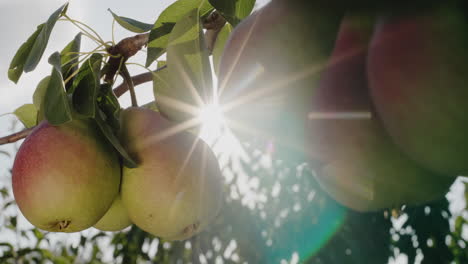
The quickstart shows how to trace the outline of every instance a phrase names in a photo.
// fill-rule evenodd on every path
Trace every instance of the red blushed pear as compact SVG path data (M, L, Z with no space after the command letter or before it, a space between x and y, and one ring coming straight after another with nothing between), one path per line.
M126 208L132 222L142 229L156 236L171 240L181 240L189 238L207 227L217 215L221 207L223 189L221 172L216 158L206 143L190 133L178 130L174 123L167 120L158 113L148 109L132 107L124 110L121 115L121 141L129 153L139 163L137 168L123 168L123 175L121 191L123 204Z
M386 129L396 143L408 156L429 169L442 174L455 175L466 175L468 171L468 137L466 132L468 128L468 76L466 69L468 58L468 22L465 14L461 8L448 6L444 1L436 7L403 14L393 14L381 18L376 29L369 52L368 75L371 94Z
M283 148L295 151L302 152L304 145L304 125L307 118L307 99L316 87L322 70L331 52L342 14L339 10L320 7L307 2L297 3L291 3L287 1L272 1L245 19L235 28L226 44L219 66L219 101L224 110L228 126L240 137L252 141L258 139L272 141Z
M317 89L312 97L307 128L308 155L311 160L318 161L324 165L317 170L317 179L324 189L336 200L347 207L360 211L372 211L405 204L420 204L442 197L447 191L454 179L432 173L410 159L401 152L388 136L376 114L368 91L366 75L366 62L367 50L374 24L372 18L356 14L346 16L342 23L333 53Z
M95 224L107 211L118 193L120 181L120 165L116 154L111 146L107 144L105 139L94 122L87 120L75 120L59 126L53 126L44 121L37 126L25 140L17 152L12 172L13 191L16 202L20 210L27 220L40 229L55 232L77 232L88 228Z

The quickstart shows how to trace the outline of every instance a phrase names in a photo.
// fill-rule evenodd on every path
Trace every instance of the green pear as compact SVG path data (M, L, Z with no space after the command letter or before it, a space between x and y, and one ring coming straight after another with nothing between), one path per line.
M368 46L373 30L374 20L370 17L358 14L347 15L342 23L332 56L325 70L319 85L312 97L307 128L307 151L309 158L322 164L321 168L317 170L316 177L321 185L335 200L352 209L359 211L372 211L407 204L411 205L425 203L441 197L446 194L454 178L432 172L424 168L406 156L392 141L375 112L369 92L365 73Z
M121 115L121 141L128 152L139 164L136 168L123 167L123 174L121 192L123 203L132 222L142 229L156 236L171 240L182 240L192 236L208 226L219 212L222 200L222 181L221 172L216 158L206 143L194 135L187 132L178 130L176 126L158 113L148 109L132 107L124 110Z
M44 121L37 126L25 140L17 152L12 171L12 181L14 196L19 209L29 222L40 229L55 232L77 232L93 226L107 211L118 193L120 181L120 164L113 148L107 144L105 139L94 122L89 120L74 120L59 126L53 126Z
M330 56L342 15L342 11L334 9L324 8L305 2L301 3L291 3L287 1L272 1L245 19L235 27L227 42L220 61L218 89L219 99L221 105L229 127L241 138L249 140L263 139L271 141L285 149L302 152L304 145L304 128L307 118L307 111L308 99L316 87L325 63Z
M121 195L118 195L113 202L111 206L104 216L94 225L95 228L104 231L120 231L126 228L132 224L127 212L126 208L124 207L121 199Z
M429 169L442 174L455 175L466 175L468 171L468 138L466 134L468 127L468 105L465 100L468 96L468 76L464 71L468 57L468 38L467 29L468 21L462 8L449 6L447 2L440 2L439 6L426 8L417 12L393 13L381 18L375 31L369 53L369 62L367 70L372 98L388 132L399 147L413 159Z

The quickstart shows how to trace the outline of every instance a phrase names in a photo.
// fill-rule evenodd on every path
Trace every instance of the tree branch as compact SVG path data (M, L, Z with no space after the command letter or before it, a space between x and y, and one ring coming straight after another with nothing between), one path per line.
M157 69L152 72L147 72L133 76L131 79L133 83L134 86L136 86L153 80L153 73L155 73L167 68L167 64ZM129 90L129 85L125 82L123 82L123 83L116 87L113 91L116 96L119 97Z
M104 81L112 83L115 75L119 69L119 66L126 62L131 57L135 55L142 48L148 44L149 38L149 33L145 33L122 39L117 45L108 48L108 52L112 55L109 59L107 71L104 76ZM205 34L205 42L210 53L212 52L218 34L226 22L226 21L219 13L215 11L206 18L203 22L203 27L207 30ZM152 72L148 72L137 75L130 78L125 78L124 82L113 90L116 96L119 97L129 90L131 85L136 86L153 80L153 73L164 69L168 66L163 66ZM0 145L12 143L25 138L30 134L34 127L32 127L0 138ZM133 93L132 98L132 104L136 104L135 97Z
M8 135L4 137L0 137L0 145L2 145L16 142L27 137L30 134L34 127L31 127L15 133ZM152 81L153 72L157 72L166 68L168 66L163 66L152 72L146 72L132 77L133 85L136 86L148 82ZM129 90L129 86L128 86L127 82L124 82L118 86L113 90L116 96L119 97Z
M120 65L124 64L128 59L136 54L142 48L148 44L149 38L149 33L143 33L145 34L140 34L130 37L122 39L119 43L112 47L108 48L107 52L112 55L109 59L107 63L107 71L105 74L104 80L109 83L112 83L115 75L119 69Z
M216 11L212 13L203 21L203 27L208 30L206 30L205 35L205 43L208 50L210 54L211 54L213 50L219 33L223 27L225 25L226 21L222 15L221 15Z
M22 139L26 137L30 134L34 127L31 127L7 136L3 137L0 138L0 145L9 144L9 143L13 143Z

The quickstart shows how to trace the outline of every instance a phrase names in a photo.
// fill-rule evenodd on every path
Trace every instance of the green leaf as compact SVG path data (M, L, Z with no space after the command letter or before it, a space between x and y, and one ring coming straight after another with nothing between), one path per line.
M106 83L100 85L97 99L97 103L99 108L103 111L107 118L107 123L115 130L121 129L120 128L119 118L120 114L120 105L118 99L114 93L110 84Z
M54 66L46 89L41 106L43 109L45 118L50 124L55 125L59 125L72 120L71 109L69 104L67 95L65 91L63 79L61 72L61 65L60 54L56 51L49 59L49 63Z
M156 104L158 108L159 103L160 99L162 102L164 96L173 97L177 95L171 94L171 92L172 92L170 88L169 81L169 75L168 70L169 69L165 68L153 73L152 75L153 77L153 90L154 96L156 99Z
M191 12L177 23L170 36L169 43L167 47L167 58L169 87L170 93L156 99L170 99L167 103L159 101L158 106L168 108L167 111L160 110L170 116L174 116L173 121L182 121L194 116L187 115L186 110L181 109L171 102L175 100L192 108L198 108L210 100L212 93L212 84L211 67L208 52L205 45L203 32L199 17L198 9L193 9Z
M33 95L33 103L38 111L37 118L37 123L39 123L46 118L44 116L44 111L43 102L47 89L50 80L50 76L46 76L39 82L37 86Z
M35 69L41 58L45 50L52 30L56 22L63 13L66 12L68 6L68 2L54 12L49 18L46 23L39 25L36 31L30 36L26 42L22 44L12 60L9 67L8 74L9 79L16 83L19 79L23 71L25 72L29 72Z
M124 28L132 32L139 33L143 33L149 31L153 28L153 25L151 24L144 23L130 18L119 16L117 15L109 9L108 10L112 15L118 24L122 26Z
M37 117L37 123L40 123L43 119L44 121L44 111L43 102L47 89L50 80L50 76L46 76L39 82L37 86L33 95L33 103L37 110L38 110Z
M60 53L61 57L62 75L65 80L69 78L78 68L79 54L81 43L81 38L82 34L78 33L75 37ZM73 82L69 81L65 86L66 90L69 90Z
M110 125L106 123L105 118L106 120L106 115L100 110L98 110L95 116L95 119L99 127L105 136L108 140L114 147L122 158L123 162L126 167L133 168L137 167L137 165L135 161L129 155L121 144Z
M100 75L101 65L103 57L101 54L95 53L89 59L84 62L75 78L71 89L72 93L72 101L74 108L76 112L86 117L94 117L96 110L96 101L100 83Z
M254 7L256 0L235 0L237 1L229 0L209 0L212 6L216 8L231 25L236 26L241 20L249 15L252 11Z
M37 239L37 240L41 240L44 239L44 235L39 229L35 228L33 230L32 228L33 234Z
M147 67L153 63L158 58L164 53L169 39L169 35L177 21L181 19L190 11L196 8L200 10L201 17L214 10L208 0L179 0L168 7L161 13L154 25L149 35L148 50L146 62Z
M38 36L42 30L45 24L40 24L37 28L35 32L28 38L26 42L22 44L16 53L11 62L8 71L8 78L13 82L17 83L23 72L24 64L28 57L30 53L30 51Z
M213 64L215 73L218 74L220 60L226 43L231 33L233 28L230 24L225 24L219 33L216 39L216 41L212 52L213 58Z
M42 105L49 81L50 81L50 76L47 76L43 78L38 84L33 95L33 104L35 105L36 109L41 109Z
M157 62L157 67L158 69L163 67L167 65L167 63L168 62L164 61L161 60Z
M140 107L145 108L152 110L156 112L159 112L157 105L155 101L151 101L151 102L145 104Z
M15 110L14 113L17 117L23 124L26 128L30 128L36 125L37 123L37 116L38 112L37 109L34 104L25 104Z

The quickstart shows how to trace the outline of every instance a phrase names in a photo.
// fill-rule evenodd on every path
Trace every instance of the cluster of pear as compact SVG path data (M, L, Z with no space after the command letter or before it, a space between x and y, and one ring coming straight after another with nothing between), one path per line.
M347 207L360 211L370 211L404 205L422 204L444 196L457 176L468 174L468 138L465 130L468 126L468 88L468 76L464 66L468 58L468 20L456 1L446 1L421 7L404 7L376 10L340 10L304 1L273 0L246 19L236 27L227 43L219 68L221 102L232 106L224 115L237 122L231 127L242 135L267 139L290 151L303 154L315 166L318 183L336 200Z
M76 232L92 227L105 231L116 231L121 230L133 224L154 235L169 240L182 240L190 237L202 230L216 217L221 207L222 195L222 183L221 172L216 158L206 143L187 131L173 133L174 124L162 117L159 113L143 108L132 107L122 111L121 118L120 141L138 165L135 169L122 166L116 152L106 140L93 120L83 120L77 119L59 126L53 126L44 121L36 127L23 143L17 153L12 172L12 177L14 196L19 208L25 217L35 226L43 230L55 232Z

